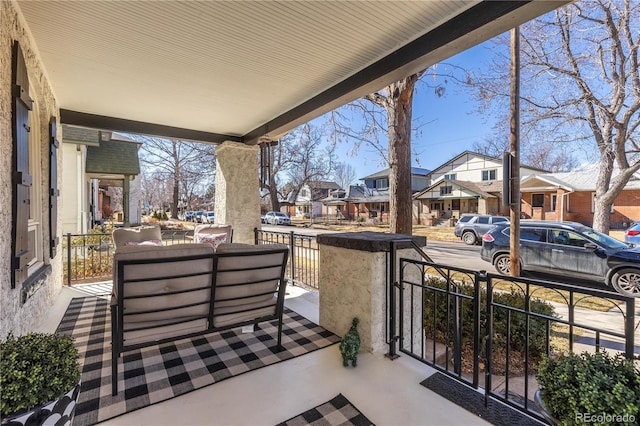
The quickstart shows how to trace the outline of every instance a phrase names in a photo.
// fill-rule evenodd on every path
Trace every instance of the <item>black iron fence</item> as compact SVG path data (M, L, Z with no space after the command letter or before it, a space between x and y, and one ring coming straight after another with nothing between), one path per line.
M287 278L291 283L310 287L315 289L319 289L319 249L315 236L302 235L292 232L284 232L264 231L254 227L255 240L255 244L286 244L289 248L289 257L286 274Z
M68 285L98 282L112 279L112 269L114 248L111 233L72 234L68 233L63 240L63 246L64 282ZM184 243L189 243L193 241L193 230L162 230L162 240L165 245Z
M634 343L635 317L635 299L603 290L531 279L508 277L462 269L434 263L403 258L398 260L398 280L390 286L389 309L389 328L396 331L389 339L389 354L393 357L398 351L414 358L474 388L484 387L485 399L493 398L542 420L533 403L533 396L537 388L535 374L538 362L542 357L565 352L595 352L605 349L609 352L622 354L629 359L640 353L640 348ZM392 265L396 264L395 251L392 245Z
M89 234L66 234L63 243L64 282L68 285L106 281L112 279L112 268L114 248L111 234L93 233ZM290 252L287 270L287 277L292 283L318 289L319 285L318 275L319 259L319 251L315 236L298 235L293 232L272 232L255 229L255 244L267 244L280 243L288 245ZM193 230L162 230L162 242L167 245L193 242Z

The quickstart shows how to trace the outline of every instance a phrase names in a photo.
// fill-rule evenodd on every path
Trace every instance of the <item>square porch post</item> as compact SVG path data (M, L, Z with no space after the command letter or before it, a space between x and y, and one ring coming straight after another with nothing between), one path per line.
M237 142L227 141L217 146L216 151L215 223L231 225L233 229L233 242L253 244L255 239L253 229L260 226L260 209L258 163L259 147L247 145Z

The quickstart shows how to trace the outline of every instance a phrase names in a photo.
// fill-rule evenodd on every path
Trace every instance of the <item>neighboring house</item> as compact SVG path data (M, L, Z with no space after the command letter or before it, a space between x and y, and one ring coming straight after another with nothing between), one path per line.
M341 188L336 190L330 191L329 195L321 201L326 211L326 216L330 218L354 220L359 217L358 201L364 198L366 192L364 185L351 185L346 190Z
M597 170L591 169L562 173L533 174L521 179L522 207L522 213L524 217L542 220L575 221L591 226L593 222L593 214L596 202L595 197ZM611 228L622 228L628 226L631 222L640 221L640 172L634 174L623 190L615 199L611 212Z
M424 223L431 218L457 218L466 213L495 214L507 214L509 210L501 206L503 175L502 159L468 151L465 151L433 170L429 176L429 183L427 187L414 195L414 223ZM528 166L521 166L520 171L520 176L526 176L547 171Z
M61 147L63 168L62 173L61 209L63 233L84 234L95 225L106 219L104 211L112 211L115 206L111 205L111 187L122 187L127 196L128 202L123 212L123 222L137 224L141 222L141 195L139 179L140 169L138 154L140 143L133 141L125 136L117 133L109 134L92 129L66 125L62 125L63 137Z
M285 198L282 200L281 205L286 208L286 212L290 217L305 218L314 218L328 215L327 211L321 200L327 197L330 191L334 191L340 189L339 185L335 182L327 181L312 181L305 184L297 191L293 190L289 191Z
M389 223L390 202L389 183L389 173L390 169L386 169L360 179L365 183L362 185L352 185L344 194L344 207L342 213L352 220L369 220L384 223ZM411 182L412 192L416 192L428 185L428 176L430 171L426 169L415 167L411 167ZM324 203L329 208L331 200L326 200ZM335 206L338 200L333 200Z

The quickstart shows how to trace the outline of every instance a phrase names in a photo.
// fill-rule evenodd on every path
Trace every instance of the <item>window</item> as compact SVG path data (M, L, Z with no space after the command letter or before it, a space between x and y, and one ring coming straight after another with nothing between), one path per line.
M300 196L304 197L308 197L309 195L309 191L306 189L301 189L300 194Z
M487 181L496 180L497 172L497 170L495 169L491 169L489 170L483 170L482 173L482 181Z
M476 223L479 224L489 224L489 217L485 216L479 216L477 219Z
M557 194L552 194L551 197L551 207L550 211L554 212L556 211L557 199Z
M453 173L451 174L446 174L444 175L444 179L455 180L456 180L456 178L457 174Z
M492 224L495 224L507 222L509 220L505 217L493 217L492 220Z
M449 195L452 194L452 186L441 186L440 189L440 194L441 196L445 195Z
M596 192L592 193L591 201L591 213L594 213L595 211L596 197ZM614 213L614 205L613 202L610 209L610 213Z
M12 267L11 288L30 286L37 282L38 274L45 271L44 267L48 260L55 257L58 244L57 231L57 207L58 195L57 152L59 145L55 118L51 118L47 135L41 133L40 113L30 94L35 92L36 87L30 87L27 69L21 49L18 42L14 42L12 49L12 143L15 154L12 160L12 225L11 242L12 246L11 261ZM47 140L49 149L48 159L44 148ZM49 240L44 239L48 234Z
M530 228L522 227L520 231L520 239L522 240L538 242L547 242L547 230L539 228Z
M570 246L579 247L583 247L588 241L582 237L574 232L562 230L550 230L550 242L554 244L566 245Z
M375 188L378 189L385 189L389 187L389 182L388 178L383 178L381 179L376 179L375 184Z
M38 112L38 108L36 104L33 105L33 113L30 117L30 125L31 129L29 133L28 143L29 163L29 169L32 179L32 184L29 189L29 200L28 239L28 258L27 262L28 270L28 275L30 275L42 266L44 261L43 244L43 226L41 188L43 164L41 163L40 146L40 127L37 122L39 116Z
M532 199L531 206L534 207L544 207L544 194L532 194Z

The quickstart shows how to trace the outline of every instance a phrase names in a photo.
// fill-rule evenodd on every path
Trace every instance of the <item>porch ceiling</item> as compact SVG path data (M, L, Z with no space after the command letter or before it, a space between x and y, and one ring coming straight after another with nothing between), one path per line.
M143 133L213 142L232 140L254 143L263 135L275 137L313 118L455 54L563 4L568 1L480 1L475 0L385 1L212 1L194 2L172 1L63 1L59 2L19 0L18 4L32 35L59 103L63 123L111 130Z

